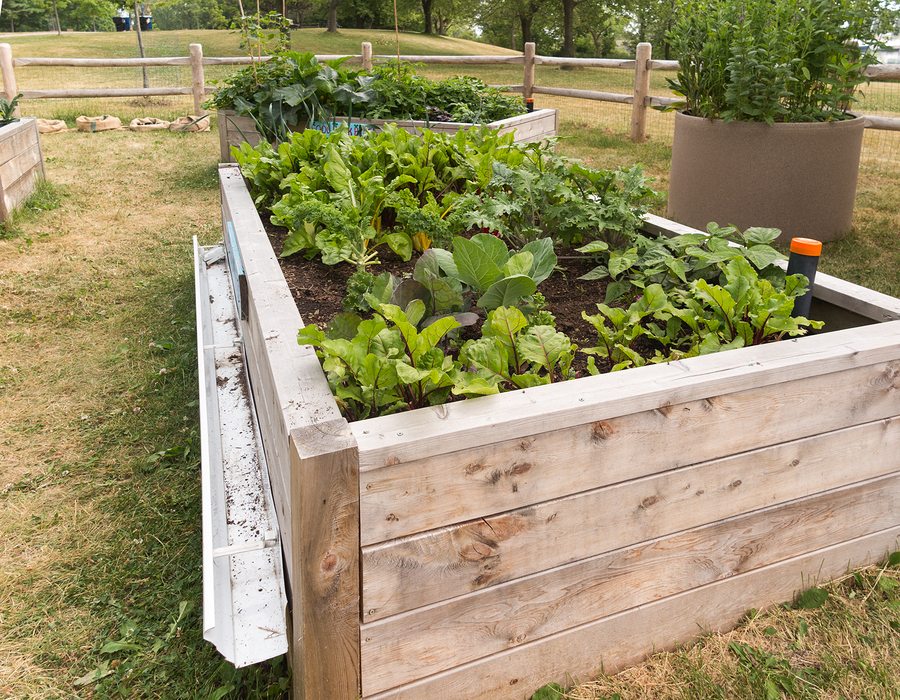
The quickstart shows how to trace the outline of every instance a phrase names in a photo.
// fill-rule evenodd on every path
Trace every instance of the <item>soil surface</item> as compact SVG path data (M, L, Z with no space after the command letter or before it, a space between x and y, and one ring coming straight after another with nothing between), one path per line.
M558 266L552 275L539 286L547 301L547 307L555 316L557 329L567 335L580 349L597 345L597 336L593 327L581 317L582 311L592 314L596 312L595 304L605 298L606 281L585 281L578 278L591 270L595 265L588 257L573 250L557 248ZM343 311L342 304L346 289L347 280L354 271L351 265L328 266L316 259L307 261L301 254L287 258L279 258L281 267L304 322L325 326L337 314ZM381 264L369 269L374 275L387 270L399 277L410 277L415 259L405 263L387 249L380 254ZM288 230L267 222L265 226L276 255L280 255ZM577 376L587 375L587 357L582 353L577 353L573 368ZM595 357L597 367L602 371L608 371L610 364L605 358ZM463 337L480 337L480 330L474 329Z

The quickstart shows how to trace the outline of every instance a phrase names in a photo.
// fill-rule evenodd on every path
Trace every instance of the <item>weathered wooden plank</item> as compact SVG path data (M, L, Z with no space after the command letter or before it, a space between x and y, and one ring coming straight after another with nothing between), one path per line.
M900 469L900 421L898 417L740 454L601 488L363 548L363 608L365 621L377 619L640 542L881 475ZM863 449L867 459L857 459Z
M634 69L635 65L634 59L588 58L559 57L553 56L535 56L535 63L539 65L573 66L580 67L597 67L623 69Z
M853 568L879 561L900 542L900 526L793 558L629 610L430 676L419 681L378 694L365 696L371 700L420 700L432 698L465 698L469 700L522 700L543 684L553 681L569 684L575 679L585 679L601 669L610 674L638 662L653 651L673 648L696 637L703 631L718 632L730 629L749 608L760 608L789 599L797 592L819 582L834 578Z
M35 166L16 181L2 190L2 215L0 215L0 220L4 219L12 213L14 209L24 202L33 191L37 182L42 176L42 167Z
M35 57L22 57L14 59L14 65L19 66L56 66L79 67L130 67L153 66L169 66L190 65L190 57L183 57L156 57L134 58L85 58L65 57L57 58Z
M372 694L634 607L847 540L900 525L900 472L895 474L758 511L616 551L500 585L363 626L361 631L363 694Z
M0 165L0 187L7 188L13 184L29 171L35 168L38 168L41 161L41 156L40 149L36 140L33 145L21 151L1 164Z
M360 486L362 543L367 545L465 520L486 516L619 482L870 421L900 414L900 361L730 393L608 418L601 417L577 426L532 435L363 471Z
M866 120L865 128L870 128L878 130L900 131L900 118L881 115L863 115Z
M290 433L292 429L332 421L341 417L315 353L310 348L297 345L296 334L303 323L250 195L236 166L221 166L220 170L223 222L232 222L246 273L249 314L241 326L252 393L256 407L283 538L288 576L291 581L294 546L291 540L292 509L290 499L291 468Z
M0 128L0 163L5 162L19 152L28 148L38 142L38 134L35 119L23 119L16 123Z
M562 88L534 85L533 92L535 93L566 97L624 104L632 104L633 100L633 95L571 88Z
M155 96L192 95L192 87L161 87L135 88L90 88L76 89L72 88L62 89L50 89L26 90L22 91L23 99L46 99L104 97Z
M900 320L900 299L887 295L824 273L818 272L814 287L814 297L879 322ZM673 235L705 233L691 227L651 214L645 214L644 219L644 231L659 235ZM779 261L780 266L786 269L786 262Z
M292 430L291 499L295 505L293 517L293 539L295 544L294 579L292 583L293 627L293 697L297 700L356 700L360 693L358 494L358 463L355 442L344 419L327 422Z
M458 450L460 445L476 447L621 416L745 390L835 372L900 358L900 323L892 322L789 340L575 380L355 422L351 426L360 446L361 472Z

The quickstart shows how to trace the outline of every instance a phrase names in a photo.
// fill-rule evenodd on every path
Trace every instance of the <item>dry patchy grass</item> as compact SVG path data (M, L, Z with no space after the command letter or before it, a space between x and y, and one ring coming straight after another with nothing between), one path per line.
M209 242L219 237L215 134L68 133L44 138L48 177L61 188L60 207L22 217L12 234L0 242L0 457L0 695L19 698L108 697L207 697L217 689L231 689L234 697L276 697L285 676L279 665L237 674L200 638L199 497L190 236ZM726 697L755 697L750 677L743 677L727 643L739 639L797 661L785 644L795 644L800 613L777 609L725 636L709 637L688 651L659 657L625 674L574 690L578 697L601 697L618 692L640 698L717 697L709 688L726 687ZM867 694L846 697L881 697L878 684L898 680L896 638L884 633L897 607L873 607L881 598L858 596L839 586L829 609L810 612L805 640L835 668L850 667L843 688L864 688ZM829 247L825 265L885 291L898 291L897 245L900 174L867 169L862 176L855 238ZM665 142L635 145L584 120L568 120L560 147L601 167L642 162L664 190L669 156ZM127 652L102 653L104 643L127 641ZM83 687L73 683L90 672L107 676ZM860 637L869 627L879 631L873 644ZM829 690L818 697L839 697Z

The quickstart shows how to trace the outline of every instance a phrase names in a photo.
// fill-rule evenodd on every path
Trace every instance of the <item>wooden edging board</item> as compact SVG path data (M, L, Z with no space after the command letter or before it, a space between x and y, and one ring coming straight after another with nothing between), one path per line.
M786 599L816 577L825 580L880 557L897 542L898 425L900 406L900 301L821 274L813 291L818 301L866 324L812 336L350 423L341 418L314 353L296 344L296 331L303 323L237 166L222 165L223 223L232 228L245 273L246 317L242 322L244 347L283 532L293 595L295 698L525 697L544 682L634 663L652 650L687 640L701 628L726 629L747 609ZM669 561L695 562L702 551L704 570L637 587L631 596L612 594L623 581L665 574ZM648 216L647 229L672 234L684 232L677 224ZM794 530L770 530L773 521ZM553 590L554 605L540 603Z
M515 141L521 143L541 141L557 135L558 125L558 111L554 109L540 109L532 112L484 124L488 128L494 129L503 134L515 131ZM233 162L231 147L247 142L254 146L261 140L252 117L237 116L235 112L228 110L219 110L217 119L220 145L220 155L222 162ZM412 133L419 133L426 128L436 132L452 134L478 125L471 123L447 122L429 122L413 120L367 119L356 119L351 123L371 126L378 128L388 124L393 124ZM336 122L348 122L347 117L336 117Z
M0 221L6 220L13 212L33 191L38 181L44 177L44 166L36 120L32 118L22 118L13 123L0 127Z

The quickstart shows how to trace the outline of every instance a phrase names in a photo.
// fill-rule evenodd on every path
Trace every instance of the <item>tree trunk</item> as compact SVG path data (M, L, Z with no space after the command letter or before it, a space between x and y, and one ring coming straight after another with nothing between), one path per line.
M55 19L57 35L61 35L61 29L58 11L58 5L57 0L53 0L53 7Z
M421 0L424 18L423 23L423 34L432 34L432 8L433 0Z
M522 46L524 49L524 43L533 42L533 15L519 14L520 26L522 37Z
M327 25L326 32L335 33L338 31L337 20L337 12L339 0L329 0L327 16Z
M562 55L568 57L575 57L575 8L578 0L562 0L563 6L563 46Z

